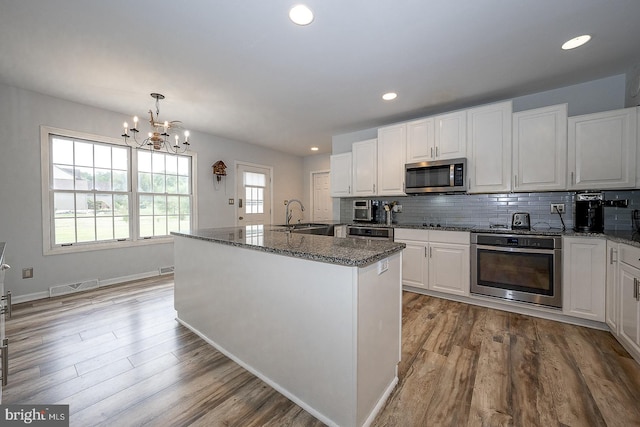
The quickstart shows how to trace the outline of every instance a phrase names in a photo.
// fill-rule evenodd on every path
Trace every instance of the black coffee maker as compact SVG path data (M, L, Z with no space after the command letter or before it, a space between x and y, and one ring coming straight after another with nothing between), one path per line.
M575 207L574 211L575 215L574 230L580 232L591 232L598 233L603 232L604 224L603 207L604 209L604 195L600 192L586 192L582 193L577 193L575 197Z

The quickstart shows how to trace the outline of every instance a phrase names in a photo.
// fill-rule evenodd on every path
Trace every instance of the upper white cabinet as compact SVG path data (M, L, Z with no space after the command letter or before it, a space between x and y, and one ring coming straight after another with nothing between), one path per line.
M467 111L464 110L445 114L434 117L435 133L435 159L438 160L452 159L466 156L467 150Z
M358 142L352 144L352 196L371 196L376 195L377 173L377 139L374 139Z
M511 190L512 117L512 102L508 101L470 109L467 114L467 143L469 179L469 193L482 193L507 192Z
M566 189L567 135L567 104L553 106L524 111L513 114L513 186L514 191L553 191Z
M426 161L441 160L465 157L466 153L466 111L458 111L414 121L407 123L407 152L406 163L412 163Z
M563 242L563 314L603 322L605 321L605 294L606 272L606 240L599 238L575 237L564 237Z
M407 124L399 124L378 129L377 152L377 195L386 196L405 195L404 188L405 162L406 158Z
M352 155L351 151L346 153L338 154L330 156L330 175L331 197L351 197L352 179Z
M634 188L636 183L636 176L637 114L636 107L618 110L572 117L568 118L568 189L573 190L601 189L614 188Z
M406 153L406 163L413 163L434 160L435 152L434 145L435 141L434 118L428 118L406 123L407 130Z

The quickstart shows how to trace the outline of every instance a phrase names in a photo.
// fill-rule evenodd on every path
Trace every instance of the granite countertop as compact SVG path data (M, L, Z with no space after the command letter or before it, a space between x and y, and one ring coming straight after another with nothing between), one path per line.
M629 230L606 230L602 233L577 232L572 229L564 230L557 228L550 228L546 227L536 228L535 226L530 230L515 230L503 227L489 228L484 226L470 225L447 225L443 226L438 224L393 224L390 226L380 223L350 223L346 225L355 225L377 227L386 227L412 229L452 231L460 231L478 233L509 234L532 235L560 236L579 237L595 237L606 238L614 242L628 244L633 246L640 247L640 232Z
M191 238L240 247L271 253L338 265L361 267L376 262L404 249L405 244L386 240L379 240L340 238L329 236L302 234L286 232L276 226L267 225L260 231L252 232L251 228L239 227L200 229L189 232L172 232L173 235Z

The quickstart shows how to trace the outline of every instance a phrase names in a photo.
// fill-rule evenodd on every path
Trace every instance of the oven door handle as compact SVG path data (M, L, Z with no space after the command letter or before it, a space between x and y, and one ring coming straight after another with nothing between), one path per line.
M511 247L497 246L475 245L472 244L470 247L478 249L490 250L495 252L516 253L541 254L552 254L556 251L560 251L560 249L541 249L529 248Z

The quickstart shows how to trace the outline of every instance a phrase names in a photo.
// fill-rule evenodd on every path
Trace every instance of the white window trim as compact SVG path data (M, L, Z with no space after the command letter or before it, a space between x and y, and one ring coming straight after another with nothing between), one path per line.
M115 241L96 243L91 243L60 247L54 246L52 241L51 216L53 211L50 187L50 168L51 158L49 136L53 134L69 138L80 139L128 147L122 140L104 136L40 125L41 151L41 176L42 198L43 248L43 255L51 255L86 252L90 251L172 243L173 236L138 239L138 215L133 215L132 238L125 241ZM192 210L191 215L192 229L198 228L197 201L197 154L190 151L182 154L191 157ZM131 188L137 188L137 175L130 169L131 183ZM137 148L131 148L131 165L137 164ZM136 194L131 200L135 210L138 197L137 191L128 194Z

